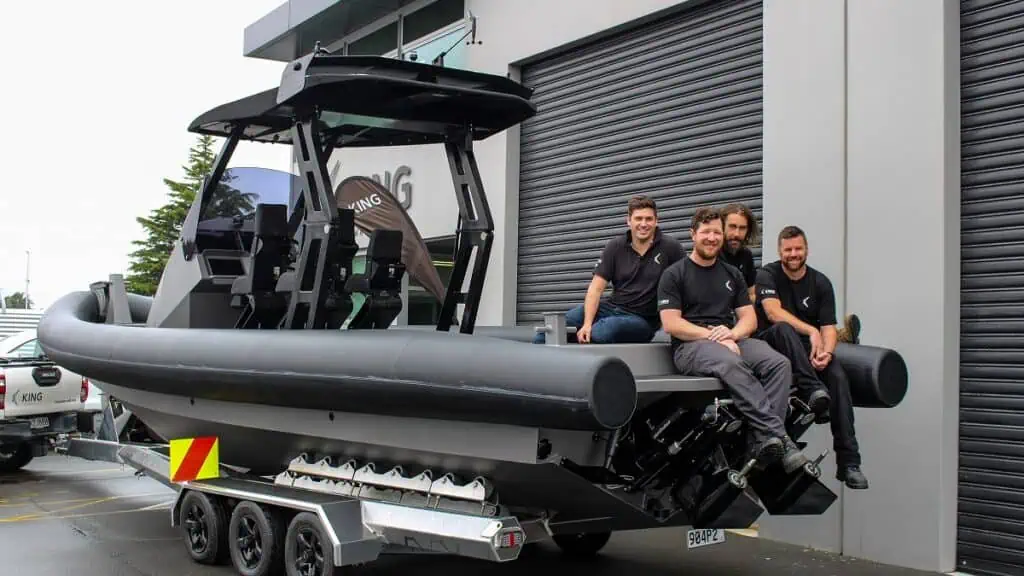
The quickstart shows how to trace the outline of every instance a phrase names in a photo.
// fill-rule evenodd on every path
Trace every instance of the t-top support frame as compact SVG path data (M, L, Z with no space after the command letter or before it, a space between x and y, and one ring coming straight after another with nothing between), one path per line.
M473 147L472 133L466 130L444 143L458 203L460 228L456 237L457 246L452 270L436 330L448 332L453 324L457 303L464 303L464 310L460 326L460 333L471 334L474 329L493 242L494 225L480 175ZM467 273L471 276L468 290L462 290Z
M351 296L345 289L345 284L352 273L352 261L359 248L355 240L354 210L339 209L335 204L325 160L330 150L322 144L316 114L302 117L291 129L293 146L303 184L301 197L296 204L297 211L302 211L302 244L295 266L288 307L281 328L292 329L339 329L352 310Z

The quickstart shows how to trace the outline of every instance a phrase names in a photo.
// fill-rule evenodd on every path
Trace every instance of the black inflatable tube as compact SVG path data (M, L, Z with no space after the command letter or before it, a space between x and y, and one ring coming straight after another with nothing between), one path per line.
M891 349L861 344L857 345L840 342L836 346L834 358L844 369L848 377L852 401L855 407L870 408L891 408L900 404L907 393L909 379L907 365L899 353ZM501 327L497 326L479 326L474 331L475 335L519 342L532 342L535 331L532 326ZM664 332L659 332L651 342L668 346L669 338ZM415 330L421 327L407 327ZM589 344L594 347L601 344Z
M42 348L58 365L92 378L125 387L181 396L313 409L583 430L615 429L627 423L637 406L636 384L631 372L622 360L468 335L401 330L350 331L173 329L102 324L94 294L76 291L61 298L45 312L37 328ZM146 314L146 303L136 296L130 302L133 320Z
M834 361L838 361L848 377L853 406L871 408L892 408L901 403L908 389L909 379L907 365L899 353L891 349L867 345L838 342L834 352Z

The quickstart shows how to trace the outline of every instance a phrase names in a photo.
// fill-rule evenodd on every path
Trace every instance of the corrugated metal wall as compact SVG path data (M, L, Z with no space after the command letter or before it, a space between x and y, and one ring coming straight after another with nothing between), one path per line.
M958 543L958 570L976 574L1024 574L1024 0L966 0L961 3L962 188L961 219L961 372L960 475Z
M625 231L626 202L633 194L644 193L657 199L661 228L690 246L688 222L697 207L737 201L747 202L760 219L762 143L762 0L731 0L708 3L527 66L522 69L522 82L536 90L537 115L522 125L518 249L517 324L538 323L544 311L560 311L582 302L597 258L605 242L613 235Z

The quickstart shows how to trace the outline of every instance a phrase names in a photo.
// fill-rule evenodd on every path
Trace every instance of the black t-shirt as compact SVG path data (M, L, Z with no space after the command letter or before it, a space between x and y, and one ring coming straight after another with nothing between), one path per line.
M661 230L656 228L652 245L642 257L633 247L631 241L631 231L627 230L625 234L617 236L607 243L593 272L608 281L613 287L612 295L607 299L608 303L645 318L655 326L659 325L656 301L658 282L665 268L685 257L685 249L675 238L662 234Z
M719 258L710 266L699 265L690 258L686 257L665 270L659 283L658 296L658 310L679 309L684 320L703 327L722 325L732 328L735 324L735 309L751 304L745 281L740 271ZM672 337L673 348L681 342Z
M742 247L733 254L724 249L720 252L720 258L740 271L748 287L755 285L757 269L755 267L752 251L745 247Z
M836 324L836 309L834 289L828 277L823 273L809 266L801 279L794 282L786 275L779 260L763 266L757 273L755 294L756 302L755 308L758 316L758 330L763 330L771 326L761 302L766 298L778 298L783 308L804 322L818 328L823 326Z

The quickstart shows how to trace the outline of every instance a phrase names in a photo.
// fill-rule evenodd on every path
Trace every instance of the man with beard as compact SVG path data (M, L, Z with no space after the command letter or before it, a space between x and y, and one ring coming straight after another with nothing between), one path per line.
M645 343L651 340L660 326L655 299L659 280L664 269L685 256L685 250L676 239L663 235L658 227L656 205L653 199L643 196L637 196L630 199L627 205L627 231L607 242L597 264L583 304L570 309L565 316L566 325L576 328L576 341L580 343ZM612 296L604 301L601 296L609 282L613 285ZM538 333L533 342L542 344L546 339L544 333Z
M755 301L754 287L756 283L757 270L755 266L753 253L749 247L758 241L760 233L758 222L749 207L741 203L731 203L724 207L722 211L725 241L721 255L722 259L740 270L747 284L750 300ZM856 314L848 314L844 320L844 326L837 331L838 341L853 343L859 343L860 321Z
M748 423L751 456L758 459L762 466L780 460L787 473L794 472L809 461L787 434L784 423L788 408L789 390L792 377L790 362L763 341L749 337L757 325L756 315L750 300L746 283L740 271L718 258L723 242L723 219L719 211L701 207L693 217L690 232L695 245L689 255L666 269L658 286L658 305L664 330L671 335L674 364L680 372L687 375L718 378L730 393Z
M749 297L752 303L754 299L753 287L755 283L756 273L753 254L749 247L759 239L759 227L753 212L743 203L732 203L724 207L721 212L723 220L724 234L724 243L721 256L724 261L740 270L747 285Z
M860 469L861 460L855 435L853 405L847 376L841 365L832 357L837 341L835 298L833 286L825 274L807 265L808 244L805 233L797 226L786 226L780 233L778 239L779 260L766 265L758 272L756 283L758 328L757 336L790 359L798 387L815 390L812 399L825 397L819 386L823 380L831 397L831 409L818 412L818 422L831 421L837 465L837 479L854 489L867 489L868 481Z

